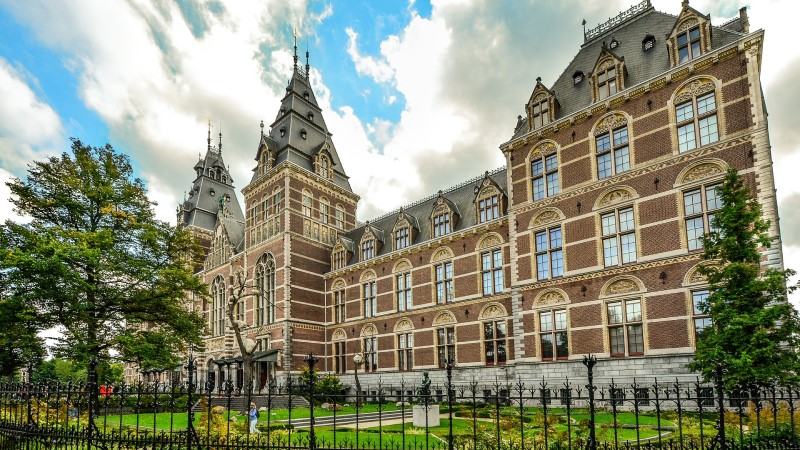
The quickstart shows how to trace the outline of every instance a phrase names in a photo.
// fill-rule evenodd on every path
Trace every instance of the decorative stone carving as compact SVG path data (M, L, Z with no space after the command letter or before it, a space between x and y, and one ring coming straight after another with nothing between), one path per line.
M498 191L491 183L488 179L484 183L484 187L480 193L479 196L481 197L493 195L497 193Z
M378 334L378 332L376 328L373 324L368 324L363 327L361 332L361 336L364 337L374 336Z
M689 278L689 283L692 284L696 284L703 283L707 281L707 276L703 275L699 271L695 269Z
M505 308L501 304L494 303L485 307L481 312L478 319L488 319L493 318L506 317L507 315Z
M485 236L481 239L478 245L478 249L482 249L499 246L503 243L502 239L498 234L493 233Z
M715 85L713 81L706 79L698 79L689 83L681 89L674 99L674 104L679 104L698 96L715 90Z
M435 251L431 259L431 262L436 262L452 258L453 254L452 250L448 247L442 247Z
M346 284L343 279L337 279L333 284L332 283L331 290L338 290L343 288L347 285Z
M638 283L631 279L627 278L623 278L613 282L607 288L605 293L610 296L640 291Z
M409 319L405 318L399 321L394 327L394 331L399 332L407 331L415 329L412 323Z
M724 169L718 165L713 163L702 163L692 168L686 173L682 179L683 183L689 183L695 181L700 180L724 173Z
M546 154L556 151L556 145L551 141L546 141L539 144L533 148L530 155L530 159L536 159L541 157Z
M542 306L554 304L562 303L567 301L565 297L561 292L557 291L546 291L537 298L535 302L536 306Z
M451 312L446 311L442 312L435 317L432 323L432 326L436 326L456 323L456 320L454 316Z
M368 270L361 275L360 280L362 282L372 280L376 278L376 275L374 271L370 270Z
M633 198L632 194L626 190L621 189L617 189L607 193L602 197L598 203L598 206L603 207L623 202L629 200Z
M335 330L332 336L332 340L334 341L338 341L345 340L347 336L345 331L342 329L339 329Z
M401 260L396 264L394 268L394 272L398 272L408 270L412 268L412 267L409 261L405 260Z
M553 222L560 221L562 217L556 210L546 210L535 216L531 223L531 227L533 227Z
M224 348L224 337L220 337L220 338L213 339L206 342L206 351L209 351L220 350Z
M687 30L693 27L698 25L699 22L697 18L689 18L681 23L678 27L677 30L679 32Z
M597 126L593 135L598 136L607 133L612 130L627 125L627 118L622 114L612 114L603 119Z

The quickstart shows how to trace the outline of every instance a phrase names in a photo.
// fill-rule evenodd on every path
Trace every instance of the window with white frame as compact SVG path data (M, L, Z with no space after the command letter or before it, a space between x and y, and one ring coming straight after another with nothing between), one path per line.
M503 276L503 264L502 249L497 249L492 251L481 253L481 260L483 295L490 295L502 292L504 287Z
M332 255L332 262L333 270L337 270L345 267L346 263L346 251L342 248L341 248L334 251Z
M410 227L406 226L402 226L404 227L397 228L394 233L395 235L395 250L403 249L409 246L410 242Z
M213 297L212 320L212 335L217 336L223 335L225 332L225 322L227 301L225 283L220 275L212 281L211 289Z
M541 280L563 276L564 264L562 246L562 237L561 226L543 230L535 233L535 251L537 279Z
M704 337L706 329L710 328L712 324L712 319L708 316L709 312L707 303L709 295L709 291L705 289L703 290L692 291L693 312L693 316L695 332L695 342L699 342Z
M343 207L341 205L337 205L336 208L336 227L343 230L344 226L345 214Z
M596 153L597 171L598 179L604 179L631 169L629 146L628 127L624 126L595 137L596 145Z
M546 125L550 122L548 97L545 97L540 100L538 98L533 105L531 110L532 114L532 119L533 129L539 128Z
M452 262L442 262L434 266L436 297L437 304L443 304L452 301L454 297L453 284L453 267Z
M688 251L701 250L703 247L702 237L708 232L713 231L712 224L715 213L722 205L718 192L720 185L702 186L687 192L683 193L685 220Z
M443 327L437 329L437 343L436 341L438 365L441 368L445 368L447 362L451 359L455 363L455 345L456 341L455 336L455 327Z
M410 333L402 333L397 336L398 371L407 371L413 369L413 347L414 343L413 338L413 333L409 332Z
M601 100L615 94L617 91L616 70L613 65L597 74L598 100Z
M567 325L567 315L566 310L557 310L553 311L545 311L539 313L539 340L542 360L547 361L551 361L555 359L567 359L569 355L569 349Z
M341 289L334 292L334 321L337 323L343 323L346 319L346 310L345 289Z
M634 213L632 207L627 208L619 209L601 215L601 224L604 264L606 267L635 262L637 257Z
M714 92L709 92L679 104L675 106L679 151L683 152L718 141L719 137L717 118L717 106Z
M319 161L319 175L324 178L329 179L330 164L329 160L324 156L320 156Z
M363 338L364 360L364 368L365 372L375 372L378 366L377 347L377 336L372 336Z
M377 315L376 288L376 281L372 281L363 284L363 317L373 317Z
M329 222L330 206L327 199L322 198L324 199L320 199L320 207L319 211L320 221L324 224L328 224Z
M310 217L312 216L313 198L312 194L308 191L304 190L302 194L302 212L303 216Z
M373 258L375 255L375 239L370 238L364 240L361 245L362 249L362 256L361 260L364 261Z
M433 217L433 237L439 237L451 233L451 220L449 211L445 211L439 214L438 214Z
M641 355L644 351L644 346L641 305L641 301L637 299L612 302L607 304L608 327L610 350L611 356L624 356Z
M411 272L396 274L396 289L397 311L404 311L411 310L413 306L412 291L412 285Z
M256 297L257 308L256 313L256 321L257 325L272 324L275 320L275 303L276 299L275 292L275 262L271 255L263 255L257 263L255 271Z
M484 333L483 332L484 344L484 352L485 360L487 365L501 365L507 363L507 345L506 320L498 320L483 323Z
M560 192L558 168L558 158L556 154L552 154L539 158L533 159L531 162L532 188L533 200L535 201L558 194Z
M495 193L495 194L478 200L479 223L487 222L496 219L500 217L500 193Z
M680 64L698 57L702 54L701 37L699 26L695 26L677 35L678 58Z

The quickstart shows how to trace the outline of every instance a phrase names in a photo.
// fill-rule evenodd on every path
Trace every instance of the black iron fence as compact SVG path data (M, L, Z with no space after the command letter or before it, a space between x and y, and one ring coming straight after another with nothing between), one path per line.
M747 448L784 449L800 448L797 427L800 422L796 388L775 386L725 391L719 375L716 384L690 383L657 379L623 384L595 385L593 377L594 358L586 357L586 377L579 384L570 380L477 380L464 384L452 382L452 364L447 365L447 381L440 385L430 383L426 375L413 373L402 383L354 387L337 385L336 379L321 375L288 377L261 390L238 388L229 382L218 385L195 382L194 360L188 360L189 382L100 386L92 369L86 384L0 384L0 449L8 449L277 449L498 450L604 448L734 449ZM258 416L251 426L250 403L255 403ZM310 354L307 362L311 368L316 359Z

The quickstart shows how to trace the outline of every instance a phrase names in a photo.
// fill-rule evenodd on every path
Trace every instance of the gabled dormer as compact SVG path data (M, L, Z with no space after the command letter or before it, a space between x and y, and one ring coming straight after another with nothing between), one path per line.
M697 58L711 50L711 28L710 15L704 15L690 6L688 0L683 0L682 9L671 31L667 36L667 45L671 68Z
M331 252L331 270L338 270L343 268L348 264L354 253L354 242L350 239L341 235L337 240Z
M394 245L393 250L399 250L407 247L413 244L419 232L419 225L417 219L407 213L401 208L397 216L396 221L392 229L392 234Z
M475 186L473 202L475 206L476 223L485 223L499 218L504 215L506 202L507 201L505 193L497 183L489 176L488 170L479 186Z
M373 258L381 251L384 241L384 236L382 231L371 225L368 220L364 228L364 231L361 238L359 247L361 256L360 261L365 261Z
M429 218L431 230L431 238L435 238L449 234L456 229L460 216L457 206L450 200L443 196L441 189L438 194Z
M625 68L624 59L616 55L614 51L603 42L600 53L596 61L590 78L592 90L592 94L593 102L601 101L617 93L625 88Z
M557 102L554 94L543 85L539 76L536 80L536 85L526 106L528 121L528 125L530 130L538 129L554 121L557 113Z
M327 180L332 180L335 162L330 150L330 143L328 138L314 153L313 158L314 170L317 175Z

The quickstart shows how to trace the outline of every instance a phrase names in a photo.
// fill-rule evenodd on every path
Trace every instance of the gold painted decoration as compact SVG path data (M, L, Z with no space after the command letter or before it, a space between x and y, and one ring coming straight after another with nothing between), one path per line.
M530 224L531 227L534 227L562 220L563 216L558 210L553 209L549 209L540 213L534 217Z
M680 89L674 100L674 104L677 105L698 96L715 90L715 84L713 81L706 79L698 79L693 81L692 81Z
M501 304L493 303L486 306L481 312L478 319L486 319L506 317L507 315L505 308Z
M699 22L697 18L689 18L681 23L678 27L677 30L679 32L687 30L696 26L700 23Z
M444 260L453 258L453 251L448 247L443 247L438 249L434 252L430 262L438 262Z
M339 341L346 340L347 336L345 331L342 328L335 330L332 336L332 340L335 341Z
M603 207L612 205L630 200L634 197L629 191L622 189L617 189L609 192L602 196L598 204L599 207Z
M594 132L594 135L597 136L607 133L613 130L627 125L627 119L624 115L619 113L615 113L608 116L603 119L597 126Z
M610 296L624 294L628 293L637 292L640 290L639 284L631 278L621 278L609 284L605 291L606 296Z
M723 174L725 170L717 164L713 163L700 163L686 172L682 179L683 183L688 183L704 179Z
M540 143L533 148L529 156L531 160L539 158L552 152L555 152L557 148L555 143L551 141L546 141L541 143Z
M539 295L535 301L535 306L541 306L557 304L566 302L567 300L562 292L555 290L549 290L551 291L546 291Z
M414 328L413 324L410 319L404 318L397 323L394 328L395 333L396 332L403 332L407 331L415 329Z
M501 245L503 242L502 238L496 233L491 233L483 237L479 242L477 247L479 250L482 249L494 247Z

